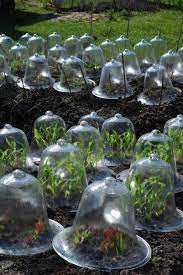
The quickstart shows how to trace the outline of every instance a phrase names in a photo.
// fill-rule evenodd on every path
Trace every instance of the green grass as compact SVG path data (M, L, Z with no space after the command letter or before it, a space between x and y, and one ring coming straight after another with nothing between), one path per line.
M52 11L45 10L39 6L24 5L20 3L18 3L16 11L16 23L15 28L12 28L12 24L5 23L0 25L0 32L4 32L7 34L12 35L16 41L24 32L37 33L45 38L54 31L57 31L61 33L64 39L73 34L80 36L84 33L89 31L89 27L88 20L82 20L75 22L70 20L68 21L56 21L54 22L49 20L52 15ZM183 16L183 12L172 9L167 10L162 10L158 12L134 12L131 18L130 29L130 37L133 43L137 43L140 39L144 38L148 40L155 36L160 31L162 36L167 40L169 48L176 49L176 43L178 36L179 26ZM96 39L97 44L107 38L116 39L120 35L126 32L127 22L120 12L113 15L113 19L109 20L108 18L102 19L93 23L93 34ZM13 23L13 18L11 20Z

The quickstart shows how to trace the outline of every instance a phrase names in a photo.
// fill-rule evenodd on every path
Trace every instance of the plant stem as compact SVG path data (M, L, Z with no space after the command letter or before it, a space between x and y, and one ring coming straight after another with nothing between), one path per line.
M82 69L81 65L79 65L81 73L85 83L86 88L88 92L89 94L90 92L90 90L87 82Z
M67 77L65 72L61 64L60 63L60 67L64 75L65 81L69 89L70 93L72 93L71 90Z
M127 90L126 81L125 69L124 60L124 56L122 51L122 59L123 73L124 84L125 90L125 96L127 94Z

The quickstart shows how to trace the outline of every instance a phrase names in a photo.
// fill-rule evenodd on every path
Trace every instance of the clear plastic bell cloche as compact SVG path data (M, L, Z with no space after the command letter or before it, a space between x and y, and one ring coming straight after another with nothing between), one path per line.
M80 59L76 57L72 56L71 57L65 60L60 66L61 70L60 81L55 83L53 87L55 90L60 92L67 93L75 93L89 91L90 89L94 84L94 82L89 79L86 75L85 67L84 66L84 62Z
M117 55L117 51L116 44L112 41L110 39L106 39L106 41L102 42L100 45L101 49L102 48L104 56L105 62L107 62L111 60L112 59L116 59Z
M102 181L97 181L87 187L83 195L74 221L72 226L64 230L55 237L53 241L53 247L58 255L67 261L81 267L103 271L110 271L120 269L131 269L139 267L147 263L151 256L151 251L150 247L146 241L135 234L135 222L132 196L126 186L112 178L107 178Z
M126 98L132 95L133 95L134 91L133 90L128 83L125 72L123 70L122 65L119 61L112 60L111 61L105 64L102 70L99 86L95 87L93 91L92 92L94 96L105 99L113 99Z
M32 155L35 162L39 162L40 158L41 155L44 149L50 145L55 144L58 139L66 137L65 136L66 130L66 126L64 121L63 118L57 115L53 114L53 112L49 111L48 110L45 114L37 118L34 123L33 130L33 138L31 144Z
M170 165L166 162L158 158L158 156L154 154L150 154L149 158L142 158L132 164L130 170L128 178L126 183L131 192L132 196L134 197L137 222L136 223L138 229L145 229L151 231L164 232L168 232L180 230L183 228L183 215L182 211L176 209L173 188L174 190L174 178L172 169Z
M181 47L178 51L178 53L180 56L183 62L183 47Z
M89 125L87 121L81 121L79 125L71 127L68 131L67 133L68 137L68 140L72 143L77 145L81 150L84 158L86 171L91 174L97 168L98 162L102 161L104 156L103 153L103 149L101 136L98 129Z
M48 50L48 56L47 56L49 68L52 75L54 75L54 76L59 74L60 77L61 72L60 65L58 64L62 64L65 59L67 59L67 52L65 48L57 44L56 45Z
M28 51L27 47L18 43L15 46L11 47L10 51L9 52L9 64L10 70L12 75L16 77L21 77L23 78L25 71L26 64L28 57Z
M127 49L124 50L124 51L117 56L117 61L122 62L120 63L124 64L125 72L127 76L128 77L130 78L137 77L142 75L140 67L136 53Z
M31 158L30 150L27 138L25 134L21 129L15 128L9 124L7 124L2 128L0 130L0 176L11 172L16 169L20 169L29 173L37 171L36 170L36 168Z
M124 51L126 49L131 50L133 49L130 39L125 35L121 35L120 37L115 40L117 50L119 53Z
M83 48L83 47L79 39L74 35L71 36L67 39L66 39L64 43L64 47L66 48L68 55L69 56L74 56L80 58L82 58Z
M101 48L100 47L93 44L92 43L89 47L85 48L84 52L83 53L82 59L85 63L86 70L87 74L90 78L95 80L96 79L100 78L101 71L103 66L105 62L103 52Z
M13 256L28 256L44 252L52 248L51 243L54 235L59 233L62 229L62 226L53 220L48 220L45 203L39 183L36 178L20 170L16 170L9 174L8 174L0 179L0 219L1 223L0 226L1 230L0 241L0 253Z
M36 34L35 34L28 40L27 44L29 52L29 55L32 56L36 54L44 55L45 51L45 43L44 39Z
M90 35L87 33L84 34L84 35L80 37L80 41L83 47L83 49L85 49L90 46L90 44L94 43L94 38Z
M103 139L106 164L108 166L129 165L131 161L133 155L133 151L135 146L136 140L136 136L133 124L128 118L124 117L120 114L116 114L115 116L105 120L102 126L101 132Z
M19 40L19 42L22 46L23 45L27 47L27 44L28 40L33 36L28 33L27 33L23 35L22 35Z
M0 37L0 54L5 56L7 59L9 55L9 51L10 49L13 45L13 43L14 43L12 38L8 36L4 35L6 34L1 34Z
M157 61L159 61L161 57L166 51L166 41L162 38L159 36L155 36L154 38L150 40L150 42L153 46L154 50L154 54Z
M100 116L95 112L91 112L90 114L82 116L79 121L79 123L82 121L87 121L89 125L90 125L100 130L101 130L102 125L104 121L104 117Z
M166 69L169 75L172 80L178 83L183 84L183 63L179 54L178 53L171 50L169 51L161 57L160 62Z
M167 121L164 127L164 133L168 136L173 139L175 156L176 160L177 167L180 169L183 169L183 115L181 114L177 115L178 116Z
M66 207L73 211L77 209L81 196L83 192L87 185L86 174L84 164L84 160L80 151L78 147L67 142L63 140L58 140L56 144L50 146L45 149L42 155L39 170L39 175L38 177L40 182L49 207L53 208L57 207L61 208Z
M3 55L0 54L0 87L6 84L8 80L9 74L9 70L8 65L6 59Z
M50 34L47 39L47 48L49 49L55 46L56 44L61 45L62 39L61 35L57 32L53 32L55 33Z
M156 61L154 51L153 45L149 42L143 39L133 47L137 55L141 69L143 73L147 70L146 69L153 65Z
M163 66L159 64L154 64L145 72L144 87L143 92L139 95L138 99L142 104L149 105L159 105L170 102L175 100L177 96L181 93L181 90L177 88L173 87L171 80L164 66Z
M54 81L52 77L51 76L50 71L48 65L47 59L42 55L36 54L27 59L25 74L23 80L22 82L22 80L18 82L18 85L26 89L45 89L50 87L53 86Z

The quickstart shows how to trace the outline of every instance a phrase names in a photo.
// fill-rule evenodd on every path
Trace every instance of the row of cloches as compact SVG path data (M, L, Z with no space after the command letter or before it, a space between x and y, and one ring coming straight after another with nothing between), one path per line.
M119 114L107 119L93 112L80 118L79 125L74 126L67 130L64 120L59 116L47 110L46 114L36 119L33 128L33 136L30 148L24 132L7 124L0 131L0 240L0 254L17 255L30 255L43 252L50 248L51 239L54 250L64 259L76 265L100 270L129 269L140 267L149 261L151 257L151 249L147 242L135 234L135 229L159 232L169 232L183 229L183 213L176 208L174 194L183 190L183 176L178 173L177 168L183 168L183 115L179 115L165 123L164 133L155 130L142 136L136 141L136 136L133 124L129 119ZM46 211L46 206L53 208L66 208L77 212L72 227L64 229L54 221L48 219ZM117 177L108 167L120 166L131 167L121 172ZM37 179L30 174L39 172ZM122 178L122 181L116 178ZM43 194L46 200L45 204Z
M52 33L46 41L38 35L31 36L27 33L21 37L19 43L13 46L13 41L10 37L3 35L0 36L0 73L0 86L8 80L8 78L13 79L21 87L28 89L35 89L52 87L57 91L65 93L72 93L86 91L92 92L94 96L106 99L116 99L130 97L134 92L133 88L129 85L129 79L140 77L145 73L144 88L142 92L138 97L138 100L147 105L156 105L174 100L181 91L177 88L173 87L172 81L182 85L183 81L183 48L180 48L178 52L168 51L166 54L166 44L164 40L157 36L149 42L142 40L134 46L134 52L130 41L127 37L122 36L113 42L108 39L99 46L93 44L94 40L92 36L86 34L79 39L73 35L63 42L63 46L61 46L61 36L57 33ZM94 83L101 79L98 86ZM7 59L8 65L6 63ZM60 80L58 78L59 74Z

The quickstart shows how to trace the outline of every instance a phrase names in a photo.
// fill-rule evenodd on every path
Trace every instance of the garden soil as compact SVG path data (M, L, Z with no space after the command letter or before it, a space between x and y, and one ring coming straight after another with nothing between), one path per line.
M107 117L113 116L116 113L120 113L132 120L136 129L137 137L154 129L158 129L162 131L164 125L167 120L179 114L183 113L183 94L178 96L175 102L168 104L150 107L141 105L137 100L137 96L143 90L143 79L131 81L131 85L135 88L135 94L126 100L110 101L101 100L93 97L89 91L82 94L68 95L62 94L57 92L52 89L35 91L28 91L9 85L0 88L0 126L2 127L5 123L9 123L16 127L21 128L27 134L29 141L31 140L32 128L34 120L39 116L44 114L48 109L64 118L68 128L77 124L80 117L92 111L96 111L100 115ZM148 241L152 248L152 258L147 265L137 270L131 271L118 271L110 273L112 274L162 274L171 275L183 274L183 232L163 233L148 233L144 231L139 234ZM73 266L63 260L52 251L32 257L22 257L18 258L12 257L0 256L0 274L19 275L44 275L48 274L61 275L67 275L84 274L91 275L106 274L98 271L91 271ZM48 211L49 217L59 222L64 226L72 225L74 215L66 211L56 209ZM183 210L183 194L176 195L177 206Z

